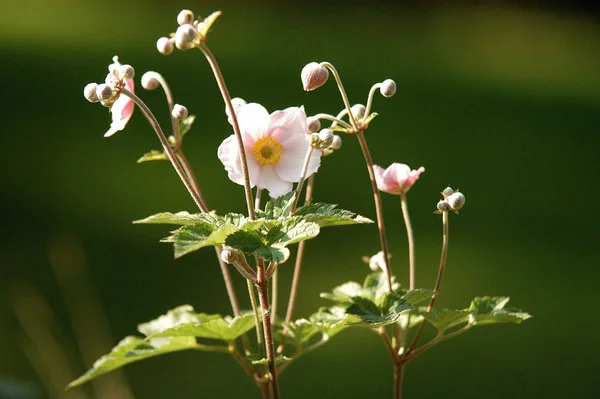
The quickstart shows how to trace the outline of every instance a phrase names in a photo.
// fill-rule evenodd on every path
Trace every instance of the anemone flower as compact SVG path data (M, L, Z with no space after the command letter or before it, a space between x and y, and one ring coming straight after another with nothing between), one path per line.
M260 104L250 103L238 106L235 111L241 132L243 144L247 161L250 183L252 187L256 186L260 189L266 189L273 198L281 196L291 191L295 182L299 182L305 158L310 145L306 121L306 115L303 107L291 107L281 111L276 111L271 114ZM236 136L232 135L224 140L218 150L218 156L228 173L229 179L238 184L244 184L242 166ZM316 172L320 165L321 151L315 149L312 153L305 178Z
M134 102L128 97L121 94L111 106L110 111L112 115L112 122L110 128L104 135L104 137L110 137L118 131L123 130L131 117L134 109ZM123 79L119 77L120 69L121 66L116 55L113 59L113 64L109 64L109 73L107 77L107 84L116 85L121 85L131 92L134 92L134 83L133 79Z
M395 195L402 195L406 194L419 177L425 170L425 168L421 167L417 170L411 170L407 164L393 163L386 170L374 164L374 169L377 185L380 190Z

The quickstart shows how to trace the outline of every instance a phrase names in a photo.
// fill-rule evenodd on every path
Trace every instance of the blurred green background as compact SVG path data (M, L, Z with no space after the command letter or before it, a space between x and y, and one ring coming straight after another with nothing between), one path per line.
M160 145L138 111L126 129L109 140L101 138L111 121L106 110L83 100L82 89L89 81L103 81L113 54L136 68L138 78L149 69L165 75L178 101L199 117L184 144L209 206L221 213L244 210L242 187L229 182L215 152L221 141L231 134L215 82L201 52L176 52L167 58L155 52L155 39L175 30L177 12L183 7L205 15L217 9L224 11L207 41L220 63L232 95L264 104L270 111L304 103L308 114L338 112L342 105L333 82L310 94L302 91L299 72L307 62L328 60L339 69L352 103L364 103L371 84L393 77L398 84L397 94L391 99L376 97L373 109L380 114L367 133L374 159L379 165L401 162L428 170L410 192L409 203L417 240L417 286L432 287L435 278L441 238L439 217L431 214L443 187L459 187L468 197L463 213L451 217L451 242L448 265L438 304L442 307L465 307L476 295L508 295L512 305L536 315L524 324L477 328L430 351L409 365L404 385L406 398L600 398L597 287L600 281L598 239L600 96L600 22L597 14L559 6L506 6L501 2L463 3L451 6L440 3L320 3L160 1L60 1L30 0L3 5L0 22L3 142L0 160L1 208L0 253L0 398L93 398L90 384L67 393L48 387L79 375L123 336L135 333L136 325L185 302L207 313L231 313L212 249L202 250L174 262L170 245L157 243L169 227L131 225L131 221L161 211L194 210L193 203L167 163L135 164L141 154ZM280 379L284 398L391 398L392 392L391 365L381 341L367 330L350 330L296 362ZM259 398L258 390L230 358L210 353L178 353L126 366L125 375L136 398ZM296 315L306 316L325 303L318 295L347 280L362 280L367 270L360 257L375 254L379 243L374 225L329 229L308 244ZM374 218L371 190L357 141L345 136L343 150L322 162L314 197ZM406 245L398 197L383 196L395 272L406 282ZM166 124L166 105L160 93L138 91ZM281 266L282 288L291 281L291 263ZM239 297L243 298L245 283L236 276ZM104 316L111 330L103 333Z

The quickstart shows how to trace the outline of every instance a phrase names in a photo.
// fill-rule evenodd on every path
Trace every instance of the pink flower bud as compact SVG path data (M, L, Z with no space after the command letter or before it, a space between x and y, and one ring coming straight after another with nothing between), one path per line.
M328 69L315 62L311 62L305 66L302 70L301 74L301 78L303 85L304 91L311 91L316 89L324 84L328 80L329 74Z
M411 170L406 164L394 163L386 169L384 169L374 164L374 169L377 185L379 190L396 195L403 195L409 190L419 177L425 170L423 166L416 170Z

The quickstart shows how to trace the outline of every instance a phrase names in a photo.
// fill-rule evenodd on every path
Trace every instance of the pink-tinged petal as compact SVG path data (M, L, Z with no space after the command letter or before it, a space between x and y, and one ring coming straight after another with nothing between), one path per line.
M307 144L303 154L298 151L287 151L282 151L281 161L275 165L275 170L279 177L290 182L299 182L308 146ZM317 171L320 166L320 160L322 153L320 150L313 150L309 163L308 169L305 177L308 177Z
M245 147L252 146L256 140L265 135L269 124L269 115L267 110L262 105L255 103L248 103L250 104L241 105L235 110L239 126L243 136Z
M393 181L389 179L389 175L386 175L387 170L384 169L378 165L374 165L374 170L377 186L379 190L392 194L400 194L396 192L397 188Z
M277 139L284 147L299 144L299 140L303 137L306 141L308 129L306 123L307 118L303 107L291 107L281 111L275 111L270 117L267 135L276 137Z
M110 111L112 115L112 122L109 130L104 135L104 137L110 137L118 131L123 130L132 116L135 105L133 101L125 95L121 94L117 100L112 105ZM126 85L127 89L133 92L134 89L133 80L127 80Z
M279 197L291 191L293 187L292 183L282 180L275 172L274 168L269 165L264 165L261 170L259 179L257 183L257 187L261 189L266 189L269 191L269 195L273 198Z
M235 135L231 135L222 142L218 149L218 157L223 164L228 174L229 179L238 184L243 185L244 182L241 159L239 153L237 139ZM248 171L251 185L253 188L260 177L260 164L247 154Z
M374 168L376 179L379 190L392 194L397 195L405 194L409 190L419 177L425 170L422 166L417 170L411 170L408 165L398 163L394 163L385 169L375 165Z

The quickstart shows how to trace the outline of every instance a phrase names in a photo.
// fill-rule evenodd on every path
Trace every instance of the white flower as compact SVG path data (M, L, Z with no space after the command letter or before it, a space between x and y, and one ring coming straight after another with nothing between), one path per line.
M271 197L279 197L291 191L294 183L299 181L305 157L310 145L307 134L306 115L303 107L292 107L269 114L265 108L259 104L251 103L238 106L235 110L242 136L251 186L268 190ZM240 185L244 184L241 161L236 136L232 135L223 141L218 150L218 156L228 173L229 179ZM311 156L306 177L315 173L320 165L321 151L315 149Z

